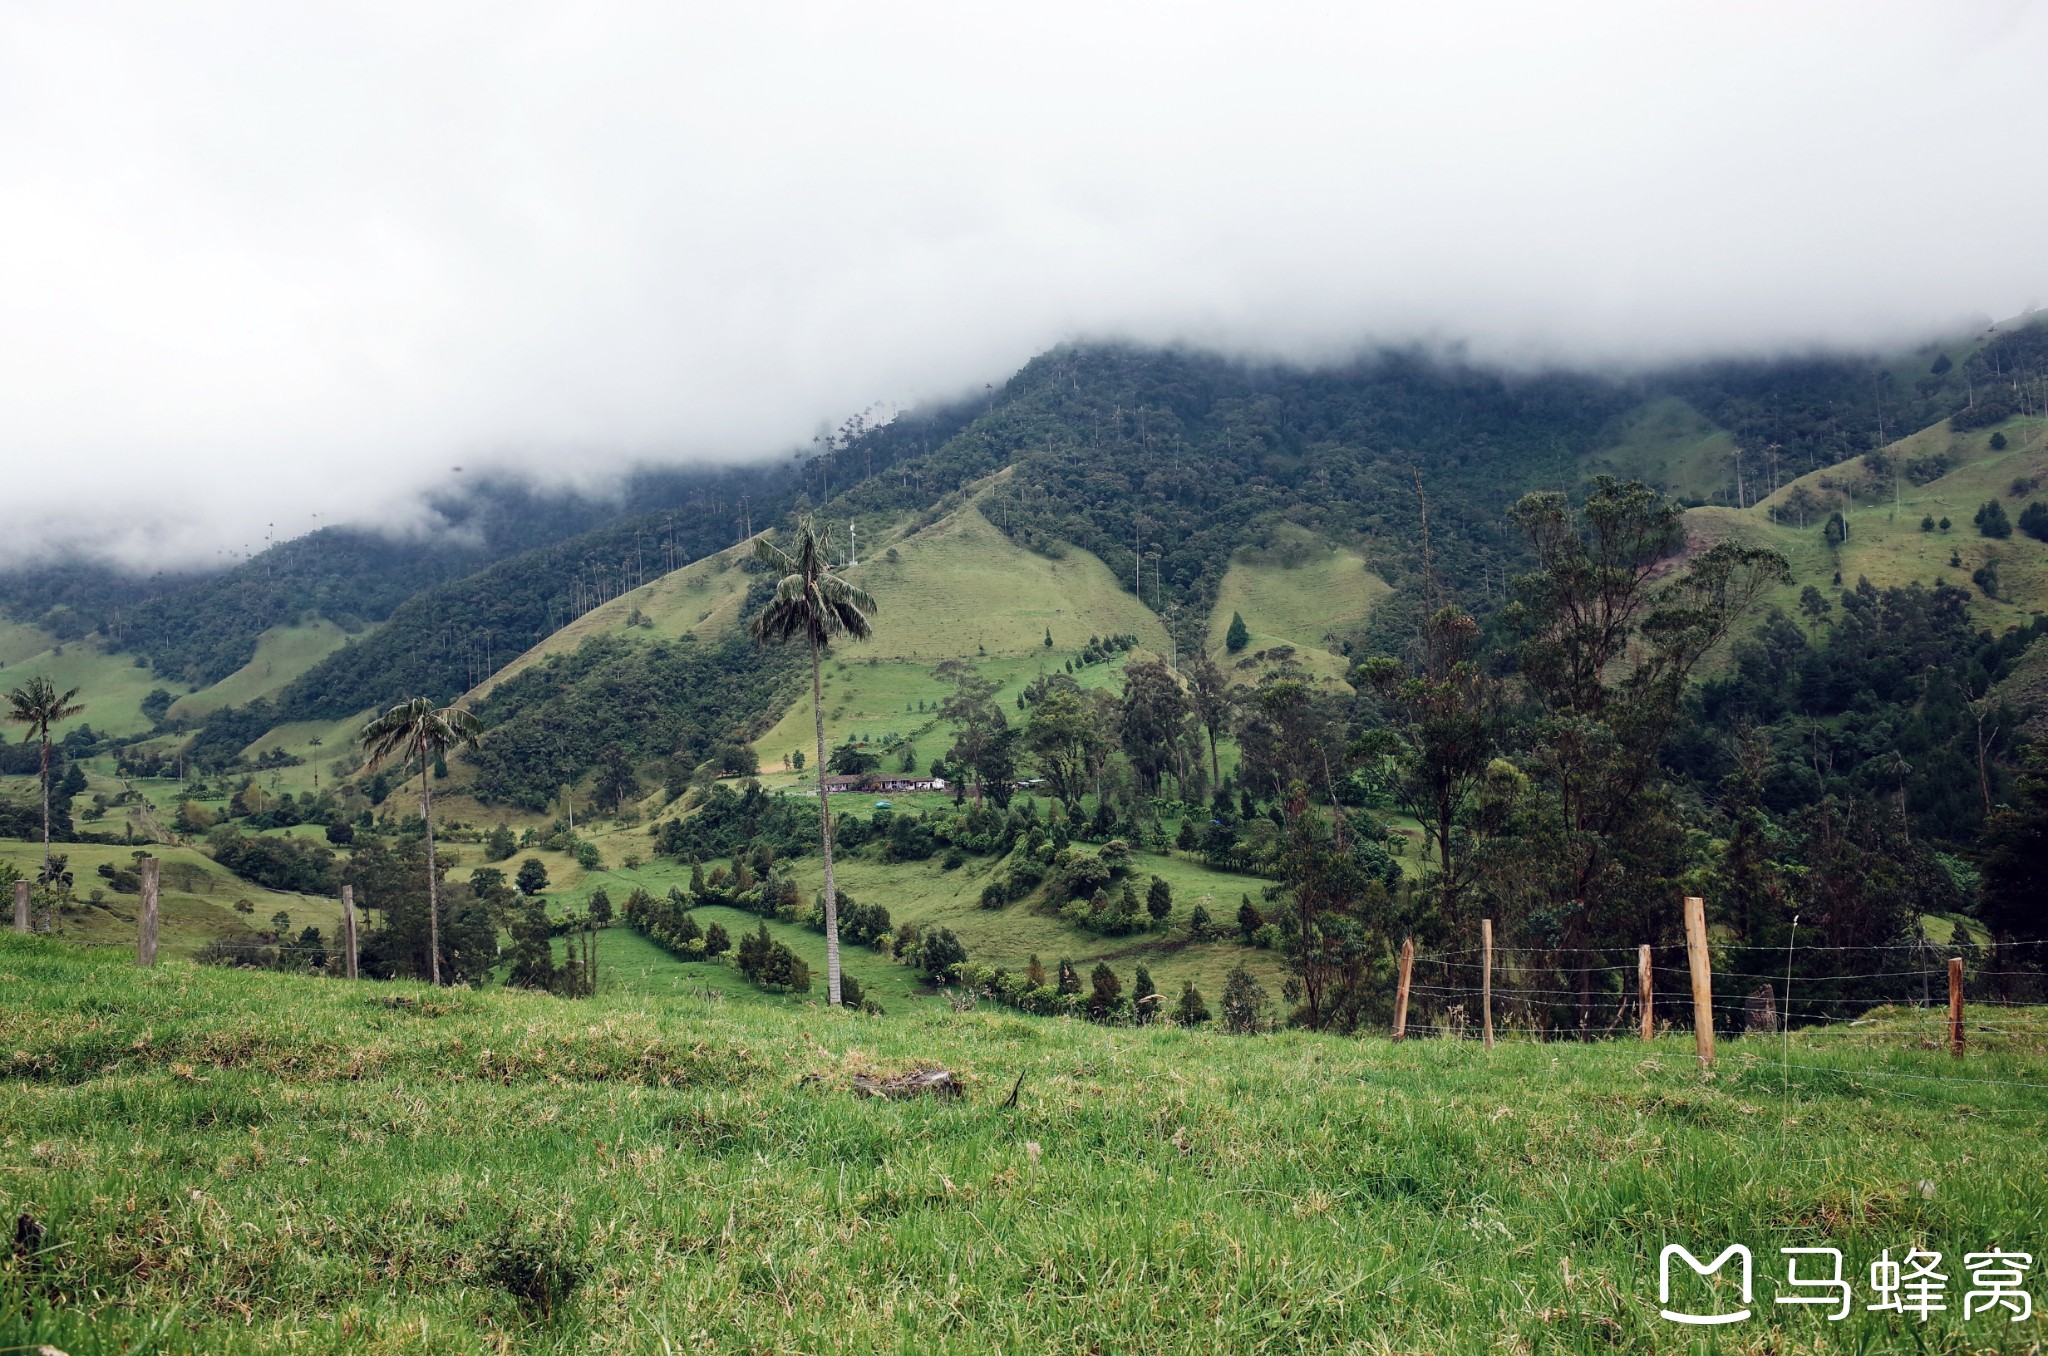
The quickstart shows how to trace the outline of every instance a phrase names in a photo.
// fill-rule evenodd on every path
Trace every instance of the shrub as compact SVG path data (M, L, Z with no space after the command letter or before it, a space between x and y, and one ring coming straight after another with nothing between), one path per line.
M2001 503L1994 499L1985 503L1976 513L1973 520L1981 535L1987 538L2004 539L2011 535L2011 523Z
M1266 923L1262 913L1246 894L1242 896L1241 904L1237 916L1237 923L1241 940L1248 945L1253 944L1255 936Z
M1122 985L1115 973L1105 962L1099 962L1090 974L1091 991L1088 1006L1090 1016L1098 1021L1106 1020L1115 1015L1122 999Z
M950 929L940 927L925 935L921 945L921 958L923 971L933 983L943 983L952 976L954 966L966 962L967 954L964 947Z
M1223 1029L1234 1034L1256 1034L1270 1028L1269 1000L1263 988L1245 965L1240 962L1228 974L1223 995L1221 1023Z
M1136 968L1132 997L1133 1011L1139 1023L1148 1023L1158 1016L1162 1008L1158 992L1146 966L1140 964Z
M2048 505L2038 501L2033 501L2019 514L2018 525L2021 531L2027 535L2041 541L2048 541Z
M1181 995L1173 1011L1174 1022L1183 1026L1194 1026L1206 1023L1211 1020L1211 1014L1202 995L1192 981L1186 981Z
M1172 906L1171 886L1161 877L1155 875L1151 877L1146 899L1146 910L1154 923L1163 925L1171 914Z

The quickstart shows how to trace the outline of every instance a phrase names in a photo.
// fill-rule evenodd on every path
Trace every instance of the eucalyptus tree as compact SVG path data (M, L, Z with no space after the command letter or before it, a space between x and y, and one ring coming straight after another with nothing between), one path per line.
M470 712L458 706L438 707L429 699L421 696L393 706L364 726L358 737L365 750L367 772L394 758L402 765L416 761L420 767L422 816L425 833L428 891L430 981L440 985L440 953L438 883L432 815L431 768L452 749L477 746L482 736L481 722Z
M764 537L755 542L755 558L779 575L774 596L754 622L753 635L758 644L789 644L800 640L808 646L812 669L816 761L824 874L824 910L829 1004L839 1006L842 996L837 903L832 854L832 826L826 781L827 767L823 721L821 661L824 648L837 636L860 640L872 635L871 614L878 609L874 599L835 571L829 560L830 532L821 533L808 515L798 521L793 552L785 552Z
M48 883L51 873L51 813L50 758L52 726L82 712L84 704L73 702L80 692L76 687L60 694L48 677L37 676L9 692L7 719L25 726L40 742L40 782L42 802L42 880Z

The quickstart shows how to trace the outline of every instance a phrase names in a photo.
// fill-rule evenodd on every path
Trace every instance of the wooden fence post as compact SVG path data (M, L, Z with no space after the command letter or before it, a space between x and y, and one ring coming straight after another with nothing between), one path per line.
M140 906L138 914L138 940L137 965L146 968L155 966L157 957L159 929L160 863L155 856L147 856L138 860L140 876Z
M1400 952L1395 1016L1392 1033L1392 1040L1401 1042L1405 1037L1414 955L1413 938L1407 938L1404 942Z
M1483 1040L1485 1048L1491 1049L1494 1044L1493 1014L1491 996L1492 990L1493 922L1489 917L1481 922L1483 962L1482 1000Z
M25 878L15 880L13 891L13 931L25 934L31 931L30 916L30 882Z
M1687 896L1684 901L1684 915L1693 999L1697 1058L1702 1068L1711 1067L1715 1060L1710 959L1703 898Z
M1950 1041L1952 1054L1960 1059L1965 1053L1964 1008L1963 989L1963 960L1959 957L1951 957L1948 963Z
M341 922L342 942L345 964L345 975L348 980L358 979L357 919L354 905L352 885L344 884L341 891L342 918Z
M1653 986L1652 977L1652 956L1650 944L1643 944L1639 946L1638 967L1639 995L1641 1010L1640 1033L1642 1042L1651 1042L1654 1036Z

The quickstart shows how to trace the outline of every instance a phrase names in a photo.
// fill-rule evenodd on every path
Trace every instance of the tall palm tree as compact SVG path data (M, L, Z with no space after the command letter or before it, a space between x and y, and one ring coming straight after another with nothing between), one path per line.
M82 712L85 706L73 703L80 690L76 688L59 694L49 678L39 676L8 692L7 720L27 726L40 742L40 776L42 799L42 835L43 857L42 878L47 884L51 873L50 751L52 726Z
M797 524L794 554L782 551L764 537L755 542L755 558L775 570L780 577L774 597L753 624L754 639L760 644L785 644L800 638L808 643L813 677L814 716L824 872L824 904L829 1004L840 1005L842 992L835 888L822 704L821 652L835 635L866 640L871 634L870 614L878 609L873 598L835 573L826 555L831 533L820 534L808 515Z
M459 747L475 747L481 740L482 726L476 716L457 706L437 708L429 698L420 697L395 705L367 724L357 736L365 749L369 771L395 756L401 764L418 761L422 780L422 813L426 836L429 897L430 976L432 984L440 985L437 870L432 818L430 771L436 759Z

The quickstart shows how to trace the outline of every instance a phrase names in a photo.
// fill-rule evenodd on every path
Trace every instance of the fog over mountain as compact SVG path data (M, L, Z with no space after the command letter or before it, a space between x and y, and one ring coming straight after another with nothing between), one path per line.
M453 475L508 470L593 489L636 461L731 461L785 454L852 409L974 390L1066 338L1131 338L1312 362L1382 342L1462 343L1471 355L1515 363L1636 364L1702 355L1897 342L2046 302L2048 8L2017 3L1759 5L1217 6L1182 2L1094 6L520 4L299 6L20 3L0 11L0 452L9 468L4 560L71 548L157 568L338 520L429 526L418 497Z

